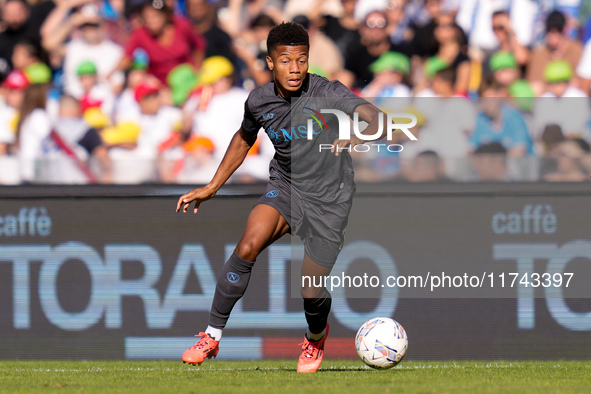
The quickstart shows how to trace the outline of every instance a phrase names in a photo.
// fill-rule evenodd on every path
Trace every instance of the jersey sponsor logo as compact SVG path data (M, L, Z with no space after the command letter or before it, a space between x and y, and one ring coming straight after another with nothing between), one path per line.
M279 194L278 190L272 190L268 192L264 195L268 198L274 198L278 196Z
M228 281L232 283L236 283L240 280L240 276L237 274L233 272L228 272L226 276Z

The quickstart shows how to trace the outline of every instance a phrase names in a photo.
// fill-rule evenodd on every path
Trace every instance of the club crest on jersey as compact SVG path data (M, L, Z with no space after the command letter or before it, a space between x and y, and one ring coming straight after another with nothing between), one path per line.
M237 274L233 272L228 272L226 276L228 281L232 283L236 283L240 280L240 276Z
M278 196L279 194L278 190L273 190L269 191L264 195L268 198L273 198Z

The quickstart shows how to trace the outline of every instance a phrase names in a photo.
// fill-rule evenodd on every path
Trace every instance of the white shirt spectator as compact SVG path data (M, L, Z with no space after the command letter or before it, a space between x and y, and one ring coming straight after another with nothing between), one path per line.
M42 155L42 142L50 135L52 124L49 116L44 109L37 108L23 121L19 135L19 162L21 177L23 181L31 182L35 180L36 172L36 162Z
M243 113L242 109L248 96L248 91L241 88L234 87L225 93L213 95L205 110L196 112L193 118L193 133L210 139L215 146L214 157L217 166L221 161L234 135L240 126L243 118ZM261 135L258 140L259 146L259 155L249 156L237 171L237 175L248 175L260 179L267 179L269 174L268 165L274 153L274 147L267 136ZM188 105L197 105L197 99L190 99L194 101ZM228 108L239 109L229 111Z
M84 93L76 72L79 65L84 61L91 61L97 66L98 77L100 82L106 82L107 75L115 69L123 55L123 48L110 40L106 39L99 44L95 45L86 44L82 39L74 39L66 45L66 51L64 65L64 81L66 93L70 94L78 98ZM112 77L112 84L119 84L123 82L123 73L118 73Z
M461 97L435 99L431 98L415 100L414 105L423 113L427 120L426 124L422 126L417 141L410 141L406 143L400 157L404 159L411 159L421 152L427 150L434 150L442 159L462 159L466 157L470 149L468 138L469 134L474 130L476 118L476 110L474 106L468 99ZM452 170L452 162L448 168L446 164L446 170Z
M61 184L83 184L88 183L88 179L82 171L78 168L74 159L67 154L51 137L46 137L42 144L42 165L38 173L40 181L44 183ZM88 153L78 142L82 139L90 127L88 124L81 119L62 119L56 118L54 130L59 135L62 140L75 154L77 158L83 162L88 161Z
M586 79L591 79L591 40L588 40L584 47L583 52L580 59L576 70L576 74L580 77Z
M115 101L115 96L113 92L106 83L98 83L94 86L93 86L89 93L89 97L93 99L101 102L100 108L103 113L110 117L111 117L114 109Z
M539 3L535 0L512 0L510 12L510 18L511 26L519 43L519 44L532 47L534 43L534 25L536 21L536 17L539 12Z
M510 4L510 0L464 0L460 4L456 20L458 24L469 36L469 45L484 50L493 50L498 44L497 40L492 29L492 14L496 11L509 9Z
M119 121L131 121L139 124L141 130L136 141L137 147L131 150L119 148L110 148L109 155L112 161L113 183L128 183L132 184L137 183L155 181L157 176L157 168L158 146L168 138L175 128L181 122L182 114L181 110L175 107L162 107L156 115L148 115L140 114L139 116L132 114L125 114L131 116L123 116Z
M139 105L135 98L133 89L126 88L121 94L115 103L113 115L112 119L115 125L117 123L121 120L126 118L129 119L138 119L141 113Z
M13 125L15 118L17 115L17 111L13 108L7 105L3 104L0 107L0 143L5 143L10 144L14 143L16 134L13 129Z

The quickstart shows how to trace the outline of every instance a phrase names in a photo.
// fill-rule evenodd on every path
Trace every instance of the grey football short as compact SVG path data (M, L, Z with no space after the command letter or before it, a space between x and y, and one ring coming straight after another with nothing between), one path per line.
M343 245L349 215L352 205L352 200L343 203L333 204L311 202L301 198L297 198L292 192L291 186L288 182L272 177L267 186L265 194L260 197L255 205L266 204L276 209L287 221L292 235L297 235L302 239L306 252L311 259L322 266L331 267L333 266Z

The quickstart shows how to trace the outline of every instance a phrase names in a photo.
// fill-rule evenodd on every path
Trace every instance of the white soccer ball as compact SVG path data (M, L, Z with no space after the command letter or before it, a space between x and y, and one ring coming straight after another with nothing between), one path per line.
M358 331L355 338L355 345L357 353L364 363L372 368L381 369L386 369L391 368L399 363L404 357L407 351L408 345L408 338L405 329L396 321L390 318L378 317L370 320L363 324Z

